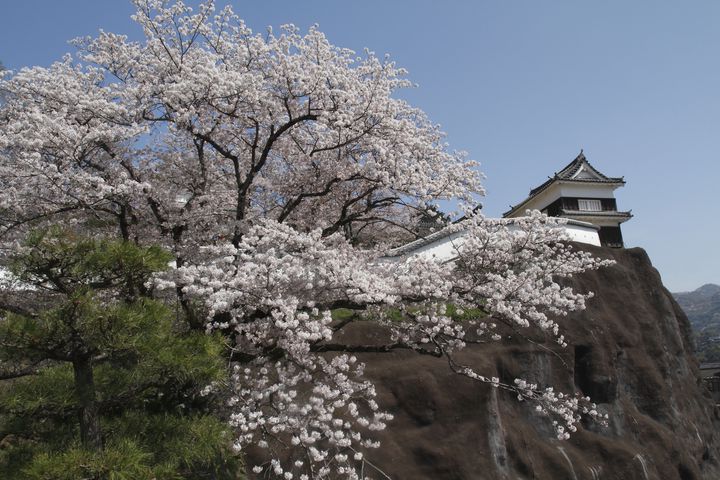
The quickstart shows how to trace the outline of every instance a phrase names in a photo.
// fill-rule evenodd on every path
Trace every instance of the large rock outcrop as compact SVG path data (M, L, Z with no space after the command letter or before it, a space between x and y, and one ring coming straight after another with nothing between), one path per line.
M488 374L494 373L508 382L518 376L566 391L580 391L591 396L610 417L608 428L586 425L567 441L556 440L546 418L538 416L528 404L516 400L511 394L454 375L442 360L401 351L359 356L367 365L367 375L376 382L381 403L396 416L386 431L378 433L382 448L368 452L368 459L393 480L546 479L594 480L605 479L720 479L720 445L716 409L700 384L688 320L665 287L642 249L615 250L582 246L600 256L617 260L617 265L572 279L575 288L596 293L585 311L561 320L570 346L559 350L560 357L525 342L467 348L462 359ZM383 341L375 325L359 323L346 333L346 342ZM377 478L386 478L367 463L364 474Z

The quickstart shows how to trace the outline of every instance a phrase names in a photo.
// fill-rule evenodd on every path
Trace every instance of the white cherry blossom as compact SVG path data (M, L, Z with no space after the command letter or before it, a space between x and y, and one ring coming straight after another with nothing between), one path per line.
M602 420L591 400L520 379L508 383L458 362L454 354L471 343L501 341L504 332L543 331L561 347L566 344L555 319L584 306L591 293L579 293L558 283L559 279L609 264L570 246L558 220L534 212L512 223L471 214L447 230L465 232L452 263L414 256L399 263L383 257L388 248L413 239L413 218L441 199L461 201L470 211L483 191L476 162L448 148L444 133L420 111L394 95L411 84L392 60L333 46L315 26L304 34L290 24L278 32L254 33L227 7L217 12L211 0L194 11L180 1L137 0L134 18L146 36L141 42L108 32L74 41L79 51L46 68L26 68L0 79L0 256L12 252L29 229L59 223L144 244L159 243L175 253L175 269L147 286L148 292L177 301L190 327L227 335L231 359L227 402L238 451L254 445L268 450L266 463L250 466L255 473L284 479L359 478L358 469L379 445L372 435L393 419L376 400L376 391L355 354L405 349L445 359L456 373L513 393L550 417L558 438L568 438L582 414ZM336 339L344 327L358 319L375 321L391 332L386 345L344 345ZM215 383L203 391L207 394L224 389Z

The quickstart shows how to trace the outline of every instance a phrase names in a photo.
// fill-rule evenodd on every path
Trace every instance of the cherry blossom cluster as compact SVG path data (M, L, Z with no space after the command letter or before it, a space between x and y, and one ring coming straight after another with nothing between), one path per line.
M147 290L178 304L189 327L227 335L230 361L228 401L238 449L267 448L267 461L253 467L261 474L285 479L356 478L369 448L378 446L371 436L392 418L376 400L377 394L354 353L404 349L444 358L458 374L508 390L535 404L555 422L557 434L564 439L575 427L580 414L600 419L590 401L523 381L507 384L458 363L454 354L469 344L500 341L507 332L533 331L566 345L555 319L583 307L591 294L574 292L561 279L610 264L571 247L559 221L534 212L521 219L493 220L469 213L483 190L477 164L464 153L449 150L444 134L423 112L397 97L397 90L411 86L403 69L369 51L360 54L333 46L315 26L304 34L291 25L261 34L252 32L229 7L219 10L208 0L195 11L181 1L135 0L135 20L145 33L142 42L109 32L74 40L79 53L47 67L29 68L0 77L0 263L28 230L58 223L147 245L159 244L173 252L175 269L158 277ZM466 219L446 228L447 235L458 235L453 259L447 263L431 257L389 258L387 249L417 237L414 219L442 199L455 199L469 206ZM339 339L344 327L359 319L384 325L390 334L385 345L344 345ZM205 392L224 390L222 385L211 385Z
M231 380L231 396L228 403L232 410L231 423L238 431L237 450L257 445L268 448L274 461L256 467L291 479L294 470L309 471L314 479L343 473L353 478L357 459L347 451L379 446L367 434L384 428L392 416L381 410L375 399L375 388L363 375L364 365L353 355L324 353L335 332L330 305L357 306L371 304L391 305L399 298L391 293L392 283L387 272L390 266L372 261L371 251L357 251L340 234L322 238L320 229L303 235L289 226L267 219L250 228L237 247L230 245L207 247L205 261L183 266L157 282L160 287L175 287L178 281L187 295L204 300L208 308L208 329L225 331L232 340L234 364ZM280 462L287 455L277 451L279 444L296 446L292 461Z
M387 261L378 250L356 248L339 234L323 238L320 229L304 234L289 226L265 219L249 229L237 247L231 244L208 247L203 261L178 268L168 279L170 287L180 284L187 295L205 300L209 328L231 332L237 362L233 376L233 423L240 431L236 446L240 449L259 444L272 449L289 442L305 455L288 463L279 452L269 456L275 461L257 467L263 471L292 475L295 470L314 472L312 477L355 475L347 452L377 445L366 436L373 430L384 428L389 417L375 401L375 387L363 376L362 365L333 341L342 324L332 319L333 307L365 308L363 315L390 328L392 343L387 348L408 348L424 354L446 357L452 369L463 376L514 392L519 398L535 403L541 412L551 417L559 439L574 431L581 414L602 422L595 406L583 397L555 392L551 387L542 388L521 379L510 385L482 375L456 361L454 354L468 344L500 340L498 323L518 330L534 328L565 344L551 315L584 308L586 295L558 286L558 279L610 264L568 246L561 221L535 213L514 222L472 216L448 230L463 229L455 260L445 265L431 258L414 256L402 261Z
M273 364L260 359L242 368L238 366L232 378L235 388L229 404L234 408L230 423L238 429L239 435L235 445L238 450L254 445L270 450L270 458L267 463L254 466L255 473L266 471L291 479L299 471L302 478L335 478L339 477L358 478L356 473L357 461L363 458L358 448L377 448L379 444L366 437L365 433L383 429L392 416L381 411L379 406L373 399L375 392L373 385L362 377L362 366L354 356L338 355L329 360L319 357L304 356L302 366L286 358Z
M473 304L478 297L484 299L483 307L491 317L518 327L535 326L542 330L553 332L559 344L566 345L557 324L551 317L563 316L572 311L585 309L585 299L592 298L592 293L579 293L560 285L556 280L570 277L581 272L612 265L614 261L595 258L588 252L574 249L564 228L565 219L547 216L537 211L528 211L526 217L511 219L488 219L478 216L469 218L463 227L469 231L457 249L459 270L466 272L458 283L461 303Z
M380 231L387 237L407 234L407 213L442 198L471 199L482 190L479 174L463 152L448 152L443 133L419 110L392 96L396 90L411 86L402 69L368 51L363 56L331 45L316 27L303 35L290 24L278 33L254 34L228 7L216 13L213 1L203 3L196 13L181 1L136 0L137 12L134 17L146 34L145 42L130 42L126 36L101 31L97 37L75 39L79 54L45 68L24 69L0 82L5 97L0 138L0 163L0 206L7 217L0 228L15 227L22 222L82 212L117 219L124 236L172 242L179 255L191 256L199 246L225 238L240 239L246 220L272 218L306 231L321 227L326 235L341 231L365 239Z

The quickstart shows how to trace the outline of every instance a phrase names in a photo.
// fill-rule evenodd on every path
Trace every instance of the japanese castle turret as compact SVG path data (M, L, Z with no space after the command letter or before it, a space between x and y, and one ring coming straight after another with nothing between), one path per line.
M623 247L623 240L620 225L632 217L630 211L618 211L613 191L625 184L623 177L608 177L592 166L581 151L575 159L541 185L531 190L527 198L510 209L503 216L509 218L524 216L526 211L537 209L550 216L562 217L597 226L601 245L612 247Z

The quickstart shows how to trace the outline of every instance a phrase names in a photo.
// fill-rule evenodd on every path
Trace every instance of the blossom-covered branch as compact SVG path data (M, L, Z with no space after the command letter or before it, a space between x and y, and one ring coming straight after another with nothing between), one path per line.
M403 69L369 51L360 54L332 45L315 26L304 34L291 24L264 34L253 33L228 6L218 12L209 0L195 12L181 1L137 0L134 18L145 34L141 42L108 32L74 41L79 53L50 66L24 69L0 80L0 255L11 254L27 231L54 223L144 245L159 244L173 252L175 269L156 278L142 293L177 303L189 328L225 333L230 363L228 400L238 449L267 446L270 455L255 471L287 478L359 477L356 468L367 449L378 445L371 436L392 418L375 399L376 391L354 354L405 349L444 358L456 373L508 390L555 418L557 435L564 438L583 413L598 417L588 400L537 386L529 378L503 383L460 363L454 354L470 343L501 341L499 325L547 334L560 346L566 344L555 319L583 307L590 296L560 285L559 279L608 264L570 246L559 223L536 212L510 222L469 214L464 221L447 227L450 234L463 233L451 263L421 256L398 260L385 257L388 248L415 238L417 216L440 200L455 199L472 210L483 191L476 162L448 148L444 133L420 110L397 98L396 91L412 86ZM345 345L337 334L357 319L373 321L391 333L385 344ZM338 318L342 308L354 314Z

